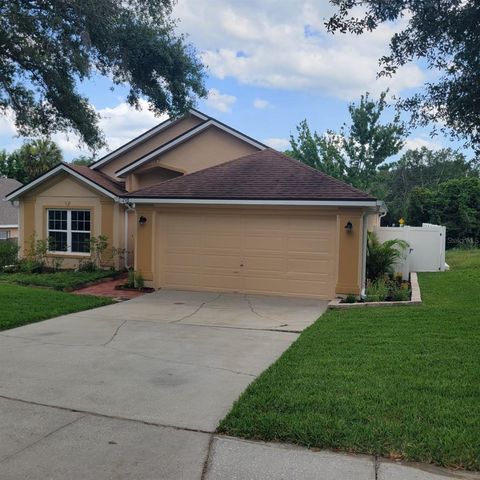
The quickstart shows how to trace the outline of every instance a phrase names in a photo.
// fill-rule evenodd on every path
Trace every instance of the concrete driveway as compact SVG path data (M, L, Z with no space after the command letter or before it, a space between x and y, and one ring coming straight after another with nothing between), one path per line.
M54 479L200 479L212 444L212 434L235 400L251 381L275 360L298 337L298 332L316 320L326 308L326 302L272 297L169 291L161 291L123 303L61 317L0 333L0 475L1 479Z

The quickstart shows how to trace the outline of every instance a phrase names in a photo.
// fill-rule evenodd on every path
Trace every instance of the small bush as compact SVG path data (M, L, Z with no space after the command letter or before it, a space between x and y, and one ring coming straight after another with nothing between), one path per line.
M125 285L128 288L135 288L135 271L132 269L131 268L128 272L127 281Z
M18 245L13 242L9 240L0 241L0 272L6 267L11 265L15 265L18 261L18 253L19 249Z
M79 261L78 266L78 271L81 272L94 272L98 270L99 270L97 263L93 260L89 258L87 258Z
M356 295L352 294L348 294L345 299L345 303L356 303Z
M410 300L410 290L401 286L402 287L397 287L391 290L391 294L390 294L392 302L393 301L406 301Z
M144 288L144 280L143 276L140 272L136 272L135 274L134 287L140 290Z
M389 287L385 279L378 279L373 281L369 280L367 283L366 294L366 301L382 301L386 300L389 295Z

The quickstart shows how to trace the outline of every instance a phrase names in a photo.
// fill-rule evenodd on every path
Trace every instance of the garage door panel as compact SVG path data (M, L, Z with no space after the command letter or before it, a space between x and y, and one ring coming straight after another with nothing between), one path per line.
M244 248L246 252L252 251L256 251L264 253L277 252L282 252L284 248L284 240L280 232L276 235L265 235L246 234L244 238Z
M293 273L319 273L323 275L331 275L333 272L333 267L332 263L330 259L322 259L318 260L308 259L293 259L291 258L287 260L287 271Z
M333 298L336 278L336 218L309 215L246 213L219 214L206 208L201 214L173 214L161 215L157 223L159 243L157 286L182 289L232 291L269 294L308 296L320 298Z

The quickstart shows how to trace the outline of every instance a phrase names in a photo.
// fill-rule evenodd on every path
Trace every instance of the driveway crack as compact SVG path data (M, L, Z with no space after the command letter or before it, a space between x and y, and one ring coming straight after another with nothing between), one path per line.
M172 324L178 323L188 318L192 317L196 314L206 305L214 302L222 296L222 294L221 293L211 300L203 302L192 312L179 319L170 322L168 323Z
M12 458L26 450L34 446L52 435L65 428L86 417L86 414L81 416L49 432L45 435L30 444L11 454L1 459L0 460L0 464ZM2 396L1 396L1 398L7 398ZM30 403L29 401L24 403Z
M107 348L120 352L134 355L149 359L162 361L163 362L181 365L198 367L203 368L214 370L219 370L228 372L240 375L248 376L254 378L257 376L254 374L234 370L222 367L217 367L206 365L202 365L197 363L183 362L172 360L168 358L164 358L156 356L144 354L137 352L121 349L111 346L107 346Z
M115 330L113 334L109 340L102 345L105 347L111 343L115 338L122 327L126 324L128 320L124 320Z

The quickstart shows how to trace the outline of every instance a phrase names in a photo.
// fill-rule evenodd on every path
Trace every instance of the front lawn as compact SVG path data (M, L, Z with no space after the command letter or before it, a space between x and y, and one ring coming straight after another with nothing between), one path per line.
M16 283L22 285L27 285L47 287L57 290L71 290L76 289L90 282L110 277L116 273L109 270L97 270L99 271L87 272L65 271L61 271L53 273L31 274L27 273L0 273L0 282Z
M78 295L41 288L31 288L10 284L0 283L0 303L1 307L0 318L0 330L4 330L12 328L61 315L89 309L109 304L113 302L111 298Z
M476 470L480 469L480 251L451 251L446 258L452 270L444 273L424 273L419 275L424 305L416 307L396 307L340 311L330 310L303 333L281 358L248 387L218 428L220 432L248 438L291 442L309 446L380 455L397 459L434 463L439 465Z

